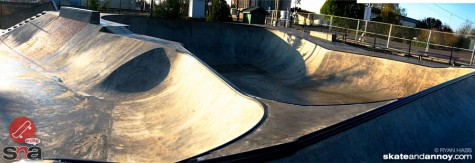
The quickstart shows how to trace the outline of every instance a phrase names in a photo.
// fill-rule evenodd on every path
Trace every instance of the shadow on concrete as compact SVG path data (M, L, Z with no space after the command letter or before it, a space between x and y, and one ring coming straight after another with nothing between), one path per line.
M15 109L13 108L16 103L14 100L6 96L10 96L5 94L3 94L5 93L0 93L0 112L4 113L2 114L0 114L0 124L2 124L3 123L5 127L9 127L7 126L12 122L15 117L12 116L12 111L13 113ZM8 128L5 128L7 129L3 131L8 131Z
M351 85L352 81L368 76L368 70L354 66L327 74L323 71L308 75L306 60L315 59L315 55L323 55L318 46L306 46L312 43L298 36L277 30L271 30L262 27L237 24L198 22L190 21L158 19L119 15L102 16L102 18L107 20L130 25L130 30L136 33L183 43L184 47L220 73L241 90L252 95L282 102L304 105L330 105L354 103L362 103L386 100L397 98L392 96L376 96L382 89L369 89L356 85ZM326 60L321 64L338 64Z
M12 31L0 36L0 40L6 45L10 47L13 47L17 45L21 45L27 42L33 38L34 37L35 37L36 32L30 32L33 31L42 31L48 34L50 34L50 33L38 25L34 22L28 22L29 25L23 25ZM29 32L23 32L25 31L31 31ZM35 34L30 34L33 33Z
M100 87L104 89L109 89L120 92L132 93L139 92L144 92L149 90L155 87L161 83L167 76L170 70L170 61L165 53L164 49L153 49L131 60L115 70L100 84Z
M356 78L364 77L368 74L368 70L356 70L355 72L356 66L351 66L353 67L346 68L342 70L331 73L326 75L321 78L315 79L311 79L307 82L306 82L299 86L301 86L305 85L306 86L312 86L308 88L310 89L317 89L334 86L341 85L347 83Z
M288 35L284 35L283 38L264 28L260 27L236 24L198 22L178 20L155 19L153 18L128 16L122 15L109 15L101 17L104 19L124 24L130 25L130 30L135 33L183 43L184 47L212 67L219 65L242 65L249 64L264 70L276 76L290 77L295 78L301 78L305 76L306 70L304 59L297 50L301 45L301 39L292 38Z

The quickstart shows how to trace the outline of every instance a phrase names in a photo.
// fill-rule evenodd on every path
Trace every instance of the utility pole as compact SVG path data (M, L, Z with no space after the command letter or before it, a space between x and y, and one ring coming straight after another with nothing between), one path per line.
M278 18L279 4L279 0L275 0L275 8L274 12L275 10L274 14L275 16L274 17L277 24Z
M451 24L452 15L454 14L451 13L449 24L449 28Z
M239 22L240 16L240 11L239 6L240 8L239 4L240 0L237 0L236 3L237 16L236 17L236 22Z
M150 16L148 17L152 17L153 10L154 0L151 0L150 12Z

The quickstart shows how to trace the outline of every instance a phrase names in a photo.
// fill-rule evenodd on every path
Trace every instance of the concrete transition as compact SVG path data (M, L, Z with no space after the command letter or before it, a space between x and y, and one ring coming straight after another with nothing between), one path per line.
M101 20L97 12L63 7L61 13L49 12L7 33L0 36L0 95L1 127L0 146L16 146L8 134L8 126L15 117L25 116L31 118L36 124L44 158L68 158L107 161L130 162L223 161L297 161L380 161L384 153L427 153L438 147L452 147L475 148L474 103L472 89L475 85L474 69L441 67L437 65L415 64L405 58L390 59L361 54L361 50L336 43L325 42L296 31L268 27L213 23L164 20L116 15L103 16Z
M44 11L54 11L58 10L56 5L54 1L50 1L45 3L32 3L13 1L14 2L4 1L0 1L0 29L7 29L13 27L18 24L22 24L22 21L28 21L28 19Z

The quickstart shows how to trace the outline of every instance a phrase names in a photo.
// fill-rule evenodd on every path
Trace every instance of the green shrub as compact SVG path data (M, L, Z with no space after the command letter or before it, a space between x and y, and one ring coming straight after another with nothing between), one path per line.
M99 1L97 0L88 0L87 3L87 9L92 10L93 10L97 11L100 5L99 6Z
M110 1L105 1L101 7L99 9L100 12L108 12L109 11Z
M188 4L187 0L165 0L160 3L156 5L154 5L154 9L152 15L154 17L173 19L174 19L186 17L188 10Z
M230 13L230 9L225 0L213 0L209 15L206 20L209 21L214 21L227 22L232 21L232 19Z

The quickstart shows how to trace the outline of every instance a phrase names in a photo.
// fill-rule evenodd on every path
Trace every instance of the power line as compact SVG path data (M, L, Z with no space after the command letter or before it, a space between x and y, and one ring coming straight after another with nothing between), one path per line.
M469 21L469 19L465 19L451 12L444 8L443 8L440 6L434 3L433 4L438 7L451 14L452 15L453 15L465 21Z

